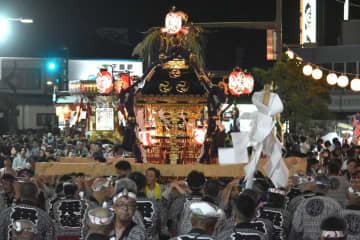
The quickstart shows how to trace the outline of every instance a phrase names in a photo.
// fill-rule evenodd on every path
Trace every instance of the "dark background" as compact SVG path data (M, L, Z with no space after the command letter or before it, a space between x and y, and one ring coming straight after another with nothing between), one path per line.
M234 0L212 1L194 0L190 1L140 0L124 1L96 0L0 0L0 16L30 18L34 19L34 24L24 24L12 22L10 26L10 34L6 39L0 40L0 57L62 57L65 53L60 49L65 46L69 48L70 58L132 58L131 53L135 45L142 40L144 31L153 26L163 26L165 15L173 5L189 15L189 20L193 22L232 21L269 21L275 18L275 0ZM207 43L206 48L207 56L207 68L213 70L227 70L238 64L248 67L267 65L266 59L266 32L261 30L221 29L212 29L207 35ZM343 7L340 0L319 0L321 25L319 23L320 44L327 45L333 45L338 43L341 26ZM298 44L299 22L299 0L283 0L283 42L289 44ZM351 18L360 18L359 7L351 7ZM360 5L360 1L351 1Z

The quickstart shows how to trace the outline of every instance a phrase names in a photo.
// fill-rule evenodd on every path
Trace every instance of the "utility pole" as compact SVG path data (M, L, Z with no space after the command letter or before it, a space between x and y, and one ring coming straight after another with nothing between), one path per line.
M282 45L283 47L282 38L282 0L276 0L276 16L274 21L267 21L245 22L216 22L196 23L195 25L205 28L228 28L251 29L275 30L276 40L275 49L275 53L277 57L278 58L282 52Z

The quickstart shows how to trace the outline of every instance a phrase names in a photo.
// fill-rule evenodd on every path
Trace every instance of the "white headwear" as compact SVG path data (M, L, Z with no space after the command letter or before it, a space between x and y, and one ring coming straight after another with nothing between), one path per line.
M23 231L28 232L37 233L37 231L36 227L33 222L29 221L31 220L22 219L20 220L15 221L13 225L13 229L17 232L21 232Z
M282 195L283 196L287 195L286 194L286 192L280 189L276 188L270 188L269 187L268 192Z
M343 238L345 235L343 231L329 231L326 230L322 231L322 232L321 236L325 238Z
M206 217L216 217L216 218L220 217L221 213L221 209L220 209L213 205L206 202L196 202L192 204L191 203L190 208L193 214Z
M114 216L114 214L106 209L102 208L94 208L96 209L91 209L88 213L88 217L90 222L95 225L106 225L110 224L113 220Z
M92 189L94 192L98 192L101 191L109 186L111 181L110 179L98 178L97 178L92 185Z
M129 192L126 188L124 189L123 190L123 191L116 194L113 198L113 202L115 203L118 198L124 197L128 197L133 199L136 200L136 194L132 192Z

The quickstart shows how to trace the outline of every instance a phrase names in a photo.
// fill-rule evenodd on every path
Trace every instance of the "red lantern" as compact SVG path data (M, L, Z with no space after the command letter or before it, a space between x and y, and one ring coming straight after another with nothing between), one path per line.
M126 89L130 87L131 82L130 81L130 75L128 74L119 74L119 80L116 82L115 87L115 91L118 93L122 92L121 91Z
M156 130L153 129L151 130L140 131L139 133L139 137L141 142L144 147L150 147L152 144L152 140L151 136L155 136L156 134Z
M197 128L193 130L193 137L194 143L198 145L202 145L204 144L207 130L206 128Z
M229 87L230 93L234 95L249 94L253 91L254 87L254 80L251 74L242 72L243 71L234 71L230 74L229 79Z
M80 83L80 87L81 93L85 93L85 83Z
M182 17L179 13L175 12L170 12L166 15L165 22L165 31L170 35L175 35L181 31L182 29Z
M97 89L100 94L108 94L112 91L113 87L112 74L107 71L102 71L100 72L99 72L96 79L96 83Z

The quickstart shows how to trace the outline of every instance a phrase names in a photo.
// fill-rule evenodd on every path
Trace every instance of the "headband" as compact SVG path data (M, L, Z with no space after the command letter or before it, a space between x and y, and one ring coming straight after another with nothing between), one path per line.
M111 213L111 216L107 217L98 217L91 215L91 214L90 210L88 214L89 220L90 222L95 225L107 225L111 223L114 217L114 214Z
M315 184L318 185L328 185L331 183L328 181L316 181Z
M274 188L270 188L269 187L268 192L278 194L285 196L286 194L286 192L282 190Z
M108 187L110 185L110 181L108 179L107 181L101 182L97 184L98 185L94 187L93 185L92 189L95 193L96 192L102 191L103 189Z
M344 232L342 231L322 231L322 232L321 236L327 238L341 238L345 236Z
M221 211L218 211L221 209L218 209L212 205L206 202L195 202L190 205L190 210L191 208L192 213L200 216L209 217L214 217L218 218L221 214Z
M136 194L132 192L128 192L127 188L126 190L125 188L123 191L117 194L113 197L113 202L115 203L118 198L123 197L127 197L132 198L136 200Z

